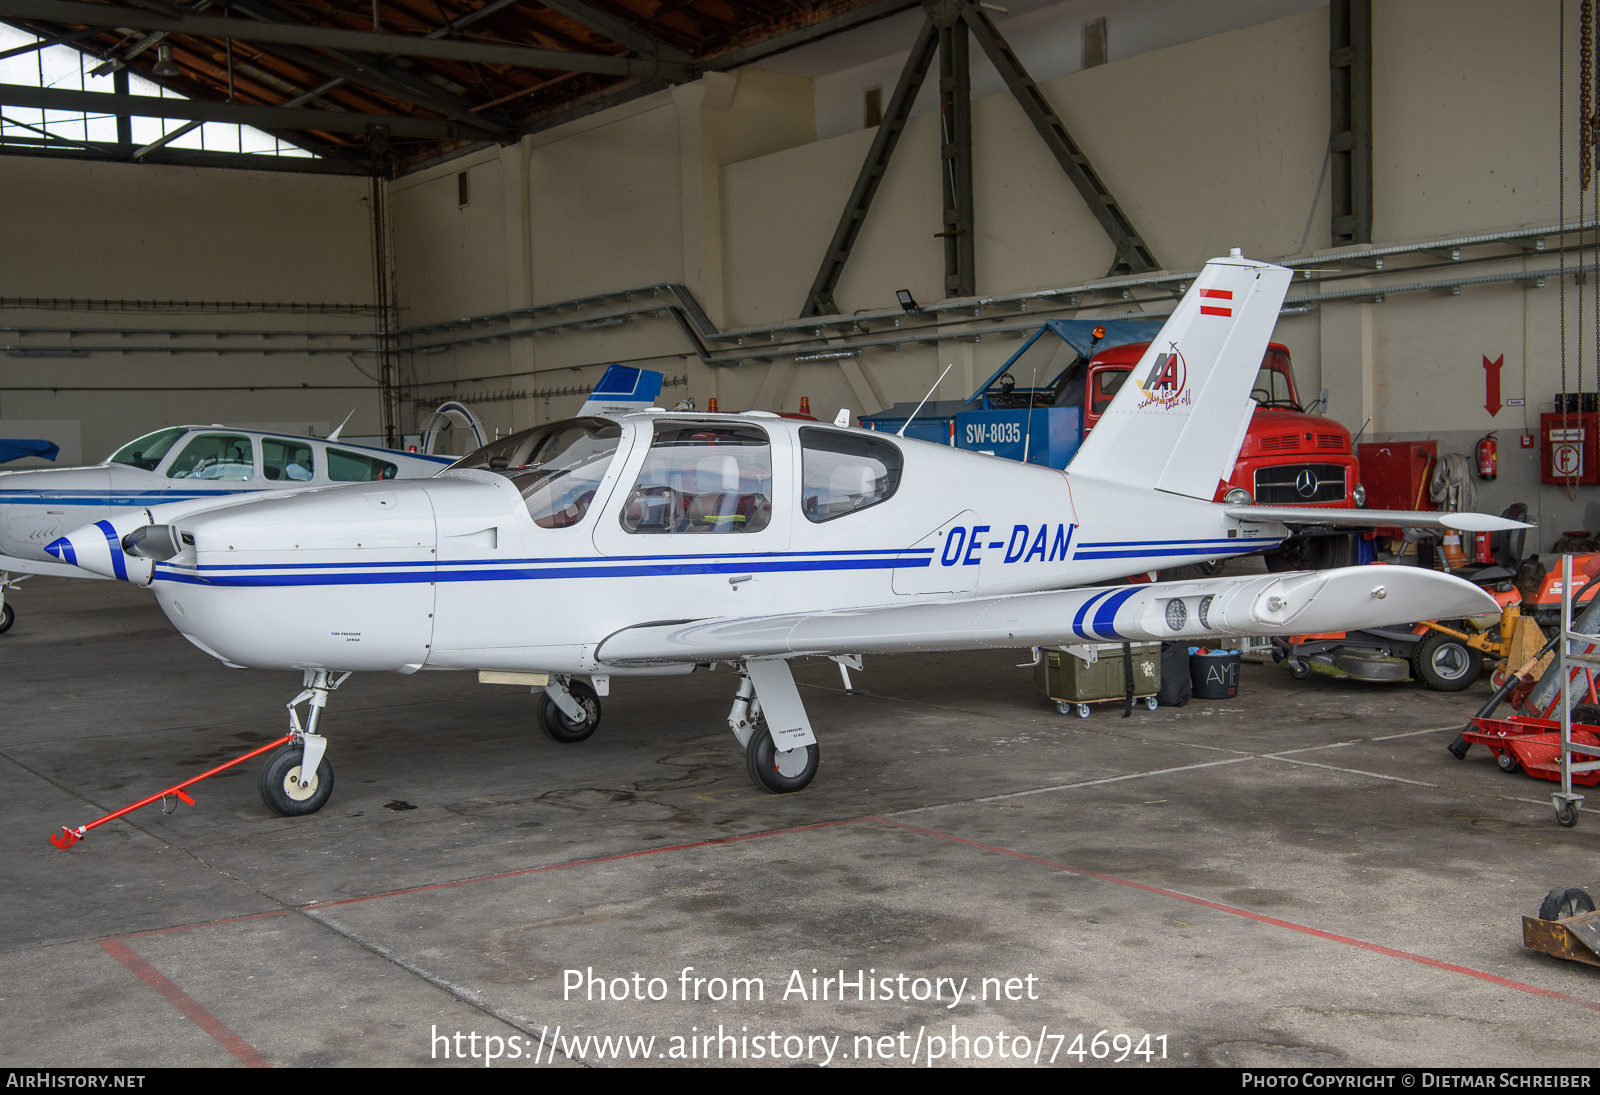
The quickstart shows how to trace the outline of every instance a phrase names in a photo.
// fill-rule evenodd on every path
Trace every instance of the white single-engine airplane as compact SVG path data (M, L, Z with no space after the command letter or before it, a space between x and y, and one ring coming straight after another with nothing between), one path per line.
M215 501L244 494L334 483L430 477L455 458L373 448L339 441L337 429L327 440L216 426L172 426L130 441L97 466L0 470L0 633L10 628L15 612L4 600L11 574L98 577L55 559L44 549L68 530L168 502L200 500Z
M777 793L806 787L818 767L818 748L786 659L822 655L859 668L861 654L1328 631L1498 611L1491 596L1464 580L1414 567L1377 567L1081 588L1137 572L1258 551L1281 542L1306 511L1211 501L1236 457L1253 409L1249 391L1292 273L1237 253L1208 263L1065 473L881 433L783 419L769 412L703 414L660 411L587 416L536 427L483 446L431 480L332 487L277 497L158 505L77 530L48 546L56 558L151 588L170 620L192 643L231 666L303 670L305 688L289 705L295 740L272 755L261 779L266 804L284 815L313 813L327 800L334 779L317 722L330 693L353 671L479 670L482 681L533 685L539 722L556 741L579 741L593 733L614 677L683 674L721 662L738 668L738 690L728 719L756 784ZM1513 526L1493 516L1317 510L1318 524L1437 525L1471 531ZM309 700L309 722L302 731L296 706Z

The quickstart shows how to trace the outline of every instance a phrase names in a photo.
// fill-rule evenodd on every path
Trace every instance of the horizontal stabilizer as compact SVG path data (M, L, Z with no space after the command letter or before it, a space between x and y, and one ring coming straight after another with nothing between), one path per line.
M1063 645L1084 642L1178 640L1351 630L1431 619L1452 619L1499 611L1493 597L1461 578L1419 568L1363 566L1328 570L1096 588L752 618L725 618L634 627L614 634L600 645L595 658L613 666L855 653L889 653Z
M1494 532L1537 527L1532 525L1502 517L1473 512L1449 513L1415 511L1254 506L1229 506L1225 512L1231 517L1247 521L1276 522L1292 526L1321 524L1349 527L1439 527L1468 532Z

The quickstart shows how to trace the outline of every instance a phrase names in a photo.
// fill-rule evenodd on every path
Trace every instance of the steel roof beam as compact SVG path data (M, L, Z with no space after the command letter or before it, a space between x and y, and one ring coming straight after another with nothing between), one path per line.
M620 19L584 0L539 0L545 7L560 13L628 48L653 59L687 64L693 60L690 54L657 38L638 26Z
M324 86L324 94L345 82L455 119L477 127L503 133L507 130L499 118L472 112L474 104L424 79L416 73L389 63L393 58L377 58L362 54L351 55L331 50L323 52L282 44L272 51L276 56L302 67L337 77L340 82ZM295 17L262 0L237 0L230 7L266 22L302 25ZM282 105L297 106L297 101Z
M187 14L171 16L134 8L69 0L0 0L0 16L152 31L339 50L354 50L380 55L410 56L557 71L575 71L686 83L696 77L692 67L686 64L519 46L348 30L306 25Z
M890 160L909 119L914 102L939 47L939 32L931 18L925 18L906 61L840 220L830 241L801 313L802 317L833 314L839 311L833 295L887 169Z
M436 139L491 139L492 135L481 129L450 121L399 116L290 108L79 91L66 89L0 84L0 105L110 115L125 115L239 124L265 129L365 133L371 125L384 125L394 136Z
M967 3L960 14L1028 118L1117 249L1111 273L1144 273L1161 267L1104 182L1100 178L1055 111L988 16L977 4Z

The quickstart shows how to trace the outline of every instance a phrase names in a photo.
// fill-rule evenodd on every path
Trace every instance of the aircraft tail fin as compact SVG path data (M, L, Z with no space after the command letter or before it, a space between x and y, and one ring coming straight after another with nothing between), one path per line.
M1249 396L1293 273L1285 268L1245 259L1235 254L1209 261L1134 368L1070 464L1069 473L1211 500L1236 458L1255 405Z
M662 390L663 373L615 364L611 364L589 397L578 412L580 416L598 414L619 414L646 409L654 405Z

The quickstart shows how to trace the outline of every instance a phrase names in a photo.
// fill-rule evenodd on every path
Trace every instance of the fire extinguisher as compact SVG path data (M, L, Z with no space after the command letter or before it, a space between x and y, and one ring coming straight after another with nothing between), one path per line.
M1492 431L1477 443L1476 452L1479 478L1485 480L1493 480L1497 478L1497 444Z

